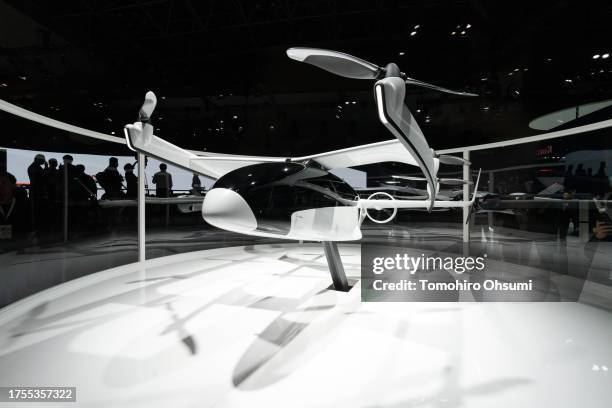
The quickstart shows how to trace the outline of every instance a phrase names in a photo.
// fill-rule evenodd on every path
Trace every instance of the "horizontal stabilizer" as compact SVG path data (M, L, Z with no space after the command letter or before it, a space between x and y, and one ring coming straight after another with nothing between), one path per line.
M464 185L468 184L469 185L473 184L472 181L460 179L452 178L442 178L438 179L439 184L454 185ZM402 179L412 181L420 181L424 182L428 180L422 177L408 176L403 176L393 175L392 178L398 179Z
M423 181L423 182L427 181L427 179L423 177L408 176L404 176L392 175L392 178L398 179L402 179L412 181Z
M469 185L473 184L472 181L460 179L452 178L441 178L438 180L440 184L453 185Z

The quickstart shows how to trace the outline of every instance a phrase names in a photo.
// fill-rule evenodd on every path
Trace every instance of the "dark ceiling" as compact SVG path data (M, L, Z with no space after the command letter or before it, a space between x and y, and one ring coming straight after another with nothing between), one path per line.
M233 153L301 155L392 138L378 122L372 101L372 82L340 78L286 58L285 49L292 46L314 46L347 52L382 65L394 60L409 76L447 87L479 93L477 98L464 98L413 88L407 100L432 146L437 149L525 136L540 132L528 128L529 121L541 115L578 104L612 98L612 58L602 56L612 52L612 3L591 3L584 1L375 1L353 0L301 1L191 0L41 1L15 0L1 2L0 97L39 113L105 133L120 135L123 124L134 120L145 91L154 90L159 98L156 124L159 135L186 148ZM0 145L46 150L114 152L118 147L90 142L1 114L2 135Z

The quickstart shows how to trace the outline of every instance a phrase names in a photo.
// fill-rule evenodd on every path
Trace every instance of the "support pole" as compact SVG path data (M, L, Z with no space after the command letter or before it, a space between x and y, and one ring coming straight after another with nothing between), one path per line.
M463 224L463 243L470 243L470 226L471 221L468 223L469 207L463 207ZM463 164L463 180L471 180L471 164ZM468 202L470 191L470 184L463 184L463 200ZM463 151L463 159L470 161L470 151Z
M489 174L488 183L488 191L492 193L495 191L494 186L494 172L490 170ZM493 214L494 213L490 212L487 214L488 218L488 226L491 227L493 226Z
M69 170L67 161L64 161L63 172L63 206L63 236L64 242L68 241L68 227L69 205L69 182L68 172Z
M347 292L349 289L348 281L346 276L336 242L324 241L322 242L327 262L330 272L335 290Z
M137 153L138 169L138 262L144 262L146 258L145 223L145 205L146 201L145 192L145 155L141 153Z
M577 224L574 228L578 228L579 234L579 240L584 243L588 242L590 237L591 233L589 226L590 225L589 218L589 209L590 203L585 201L581 200L578 205L578 220ZM576 224L576 220L573 222Z

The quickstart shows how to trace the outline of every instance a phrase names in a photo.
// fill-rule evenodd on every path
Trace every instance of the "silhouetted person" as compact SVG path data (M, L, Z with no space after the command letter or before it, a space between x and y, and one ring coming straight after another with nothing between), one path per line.
M598 171L595 176L596 182L596 194L602 196L609 192L610 188L610 183L609 178L606 171L606 161L601 161Z
M44 178L46 186L46 192L49 202L59 201L62 198L59 196L60 186L62 182L58 168L58 161L54 158L50 158L48 162L48 167L44 171Z
M75 166L76 173L75 176L75 180L81 188L76 191L79 191L77 197L84 200L97 198L97 188L95 180L89 175L85 173L86 169L84 165L80 164Z
M577 166L574 177L575 179L575 190L578 192L587 192L589 188L588 187L588 183L587 174L584 168L582 163L579 163Z
M608 176L606 172L606 163L605 161L601 161L600 164L598 171L596 174L596 177L603 177L607 178Z
M44 170L47 166L45 159L45 156L41 154L37 154L34 159L33 163L29 166L27 170L30 181L30 188L31 196L38 198L44 196L44 180L45 182Z
M65 169L67 169L68 174L68 178L71 179L75 173L75 167L73 164L73 157L68 154L63 156L63 164L59 166L59 171L62 177L63 177L64 168Z
M72 195L75 191L77 187L74 178L76 171L75 165L73 165L73 157L67 154L63 156L63 164L59 166L59 171L61 191L61 199L63 202L64 186L64 172L67 172L68 193L70 201Z
M45 218L44 213L46 209L45 196L46 185L45 180L45 172L44 168L47 168L47 164L45 160L45 156L41 154L37 154L32 162L27 169L28 174L30 181L30 200L32 215L34 226L38 228Z
M137 198L138 190L138 180L137 176L133 172L134 168L132 164L128 163L128 164L124 165L125 176L126 186L126 197L132 199Z
M117 169L118 165L118 159L115 157L111 157L109 160L109 164L107 168L102 172L98 173L96 177L98 182L103 188L105 192L104 198L108 199L112 199L119 198L122 196L121 190L123 181L123 178Z
M30 206L26 194L19 194L16 185L16 178L10 173L4 171L0 171L0 243L5 240L11 240L23 233L31 232Z
M192 184L192 194L199 195L201 194L201 182L199 177L197 173L193 173Z
M153 183L156 184L156 197L169 197L173 185L172 180L172 175L166 172L167 165L163 163L159 165L160 171L156 173L153 177Z

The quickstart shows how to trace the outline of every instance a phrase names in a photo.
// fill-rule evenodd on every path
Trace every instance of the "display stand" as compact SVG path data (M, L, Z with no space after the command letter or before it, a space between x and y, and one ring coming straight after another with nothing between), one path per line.
M343 266L336 242L328 241L322 241L323 246L328 266L332 278L334 290L346 292L350 289L346 275Z

